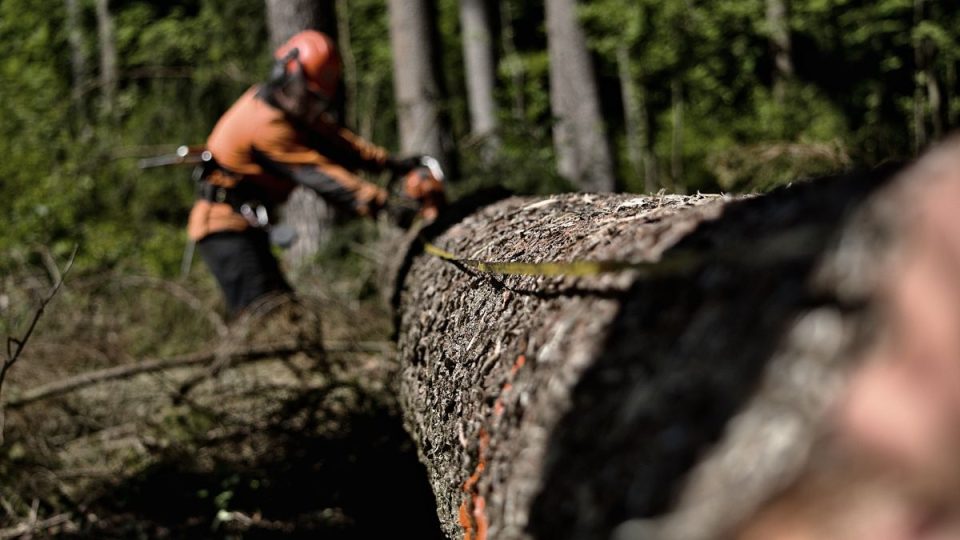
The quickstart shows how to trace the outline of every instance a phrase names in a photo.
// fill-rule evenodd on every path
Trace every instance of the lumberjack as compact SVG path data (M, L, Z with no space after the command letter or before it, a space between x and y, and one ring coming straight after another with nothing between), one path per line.
M401 222L408 221L410 212L422 211L423 217L434 218L443 199L442 173L428 166L436 162L420 156L399 159L339 125L329 113L339 84L341 65L331 38L319 32L308 30L295 35L275 52L276 64L268 81L248 89L218 121L207 141L208 157L199 176L199 195L189 217L188 232L224 293L229 311L235 316L254 301L272 293L291 291L272 253L266 229L276 206L284 202L297 185L312 189L330 203L357 216L374 217L383 210ZM356 170L375 172L387 171L404 178L403 197L390 199L387 190L357 177Z

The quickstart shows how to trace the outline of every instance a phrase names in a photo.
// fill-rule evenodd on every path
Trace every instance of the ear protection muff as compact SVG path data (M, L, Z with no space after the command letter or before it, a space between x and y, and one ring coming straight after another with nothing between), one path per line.
M275 61L270 74L270 81L282 81L286 76L290 75L287 70L288 65L298 59L299 51L297 48L293 48L283 57ZM295 73L299 73L302 77L303 71L298 61L296 65Z

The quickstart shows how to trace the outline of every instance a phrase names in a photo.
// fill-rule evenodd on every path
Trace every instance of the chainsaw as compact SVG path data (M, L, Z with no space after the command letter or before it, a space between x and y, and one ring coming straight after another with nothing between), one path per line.
M445 175L438 160L431 156L424 155L418 158L419 163L402 176L392 178L388 183L388 190L397 192L399 200L393 201L395 206L399 205L412 212L425 221L430 222L435 220L446 203L445 190ZM176 148L175 153L140 159L137 168L146 169L170 166L192 165L199 166L195 169L194 180L200 180L204 168L214 165L213 156L204 145L182 145Z
M138 168L143 169L172 166L194 166L192 178L199 186L210 172L218 167L210 151L204 145L182 145L176 148L175 153L145 158L138 160ZM272 223L266 207L254 201L241 203L236 209L247 222L253 227L261 229L267 232L271 243L283 249L288 249L297 239L297 231L289 225L277 225ZM182 274L186 274L189 270L189 261L193 255L193 242L188 242L182 265Z
M183 165L198 165L212 161L212 153L203 146L196 146L182 145L176 148L175 154L170 154L140 159L138 162L138 168L143 169L168 166Z

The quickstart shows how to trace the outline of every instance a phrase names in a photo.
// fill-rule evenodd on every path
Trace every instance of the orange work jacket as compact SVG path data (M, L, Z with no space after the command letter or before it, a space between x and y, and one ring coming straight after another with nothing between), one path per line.
M280 109L270 104L259 86L254 86L236 101L217 123L207 141L207 146L219 168L208 175L206 182L225 188L234 188L240 183L247 183L245 187L254 187L268 205L283 203L297 185L304 185L314 190L331 203L361 215L368 215L380 209L386 201L386 192L381 188L358 177L354 172L359 169L380 172L386 168L388 152L333 122L323 121L307 129L296 125ZM214 232L243 230L251 225L230 204L202 199L194 204L189 218L188 234L192 240L199 240Z

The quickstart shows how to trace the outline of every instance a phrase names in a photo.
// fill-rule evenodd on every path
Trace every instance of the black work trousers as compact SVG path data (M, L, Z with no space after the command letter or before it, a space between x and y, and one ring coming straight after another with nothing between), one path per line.
M231 316L235 316L257 299L269 293L292 291L283 275L276 259L271 252L268 234L261 229L251 228L241 232L228 231L211 234L198 241L198 248L202 258L217 280L226 300L227 306Z

